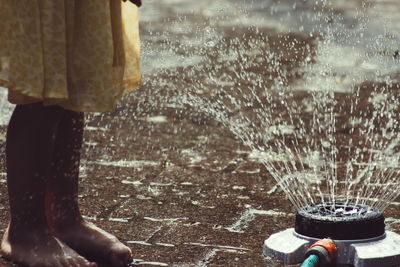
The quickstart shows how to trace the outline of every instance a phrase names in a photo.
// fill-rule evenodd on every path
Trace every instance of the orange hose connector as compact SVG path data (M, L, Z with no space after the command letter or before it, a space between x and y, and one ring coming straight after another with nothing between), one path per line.
M332 239L327 238L318 241L311 245L307 251L306 250L305 258L307 258L311 255L315 255L318 256L319 260L319 266L323 267L328 266L332 266L335 264L337 256L337 247Z
M337 248L333 240L328 238L324 239L323 239L316 242L312 245L309 247L312 248L318 246L320 246L326 249L332 259L336 259L337 255Z

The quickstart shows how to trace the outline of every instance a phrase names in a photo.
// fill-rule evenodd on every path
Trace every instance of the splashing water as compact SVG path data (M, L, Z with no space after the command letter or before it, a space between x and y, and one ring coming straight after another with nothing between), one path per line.
M349 2L333 1L311 1L293 4L288 1L222 1L208 6L199 7L207 22L200 26L196 19L186 20L184 16L170 22L169 31L154 33L152 38L159 39L164 36L161 55L166 56L165 61L154 61L162 65L156 76L146 82L145 87L160 90L144 96L138 106L138 112L146 113L154 105L179 110L187 113L190 109L194 117L206 114L230 129L235 136L259 155L263 163L296 208L318 203L340 203L370 206L382 212L399 194L399 126L396 115L399 111L399 67L398 50L399 36L395 34L399 24L380 20L373 16L380 8L354 1L354 7L343 8ZM168 62L168 53L174 60L180 55L179 65L172 69ZM172 6L184 14L183 1L173 1ZM177 33L181 41L168 37L168 33ZM149 40L146 44L149 49L155 43Z
M106 131L112 127L126 131L123 120L138 119L157 110L189 117L198 122L212 119L226 127L256 154L296 208L321 203L340 203L356 205L367 205L382 212L400 193L399 181L400 133L398 120L400 87L399 40L400 25L398 16L400 5L394 2L386 5L372 2L316 0L312 1L242 0L195 1L183 0L159 0L156 5L143 8L142 21L145 80L141 89L126 97L117 111L120 116L102 129ZM115 155L114 147L88 147L93 150L101 148L103 155ZM108 121L107 115L94 114L90 119ZM121 145L135 141L131 140L120 140ZM376 14L386 13L385 21ZM118 137L112 137L111 143L118 141ZM166 13L170 16L160 19Z

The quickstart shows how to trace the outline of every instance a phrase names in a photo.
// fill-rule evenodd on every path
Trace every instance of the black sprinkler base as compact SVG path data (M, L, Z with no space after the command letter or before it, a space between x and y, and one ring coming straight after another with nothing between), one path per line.
M323 204L319 204L307 206L300 209L296 212L295 232L301 235L317 239L330 238L336 240L352 240L367 239L382 236L385 232L385 226L383 214L369 206L356 204L330 203L325 203Z

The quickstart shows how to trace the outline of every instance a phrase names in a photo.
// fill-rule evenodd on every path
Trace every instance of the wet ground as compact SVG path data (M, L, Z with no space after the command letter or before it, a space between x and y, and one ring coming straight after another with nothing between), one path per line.
M283 266L262 256L262 243L269 235L293 226L294 209L263 164L259 155L245 145L212 113L197 102L205 100L217 101L220 92L230 93L234 99L241 99L255 81L271 88L293 88L292 101L309 98L307 90L326 85L338 94L334 98L343 102L355 86L363 88L360 100L366 102L378 83L398 97L400 74L398 55L400 24L398 17L400 5L397 0L363 2L359 0L336 1L329 9L317 7L311 1L245 0L192 1L184 0L147 0L142 10L142 34L144 79L143 86L122 101L115 112L108 114L93 114L88 116L82 162L80 199L83 212L90 220L114 234L131 247L138 265L150 266ZM4 230L8 218L4 163L5 124L0 130L1 167L0 228ZM400 198L388 207L385 214L388 229L400 233ZM330 28L336 38L324 43L320 32ZM1 101L2 121L6 122L11 108ZM227 102L231 117L239 113ZM350 133L344 129L340 134L342 139L349 138ZM372 45L370 39L384 38L382 42ZM1 259L0 266L14 266ZM368 105L361 105L360 109L368 110Z

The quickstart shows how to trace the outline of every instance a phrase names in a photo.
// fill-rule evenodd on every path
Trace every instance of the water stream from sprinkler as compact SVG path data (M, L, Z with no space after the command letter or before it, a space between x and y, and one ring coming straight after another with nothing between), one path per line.
M396 56L399 41L397 17L380 17L375 14L383 7L373 1L369 2L318 1L305 1L295 4L291 1L226 1L199 3L197 14L194 10L192 16L198 16L199 23L186 20L184 15L171 22L166 31L160 32L149 26L153 37L143 41L149 52L155 39L163 43L164 49L158 66L149 66L157 74L145 81L144 87L157 88L149 93L142 92L135 114L144 114L160 106L167 112L171 110L200 122L211 118L227 128L254 152L260 154L259 158L297 210L309 205L332 203L366 205L381 212L399 195L399 125L397 117L399 110L399 62ZM171 10L184 12L185 6L194 4L182 1L169 2ZM180 40L167 38L169 33L180 34ZM160 50L144 56L145 60L159 55ZM175 61L180 57L178 65L171 69L171 60ZM400 8L394 3L392 8Z
M105 130L124 128L124 121L141 118L156 109L166 113L193 119L199 123L203 120L213 120L227 128L258 157L297 210L312 205L342 204L344 212L353 213L348 207L368 206L381 213L399 194L400 127L398 122L400 85L400 67L398 54L400 41L398 12L400 8L397 3L385 5L376 1L316 1L231 0L211 1L159 0L156 7L143 8L143 31L149 32L143 40L145 80L142 89L128 96L118 109L121 119L113 121L106 115L93 114L90 118L94 121L106 121ZM133 156L124 154L124 159L113 159L116 147L99 147L89 146L93 150L103 150L101 162L130 162ZM179 14L172 19L166 17L162 26L151 18L157 15L157 8L168 8L171 14ZM135 141L130 137L122 140L116 135L111 143L127 146ZM379 16L383 10L388 16ZM136 103L132 108L126 103Z

